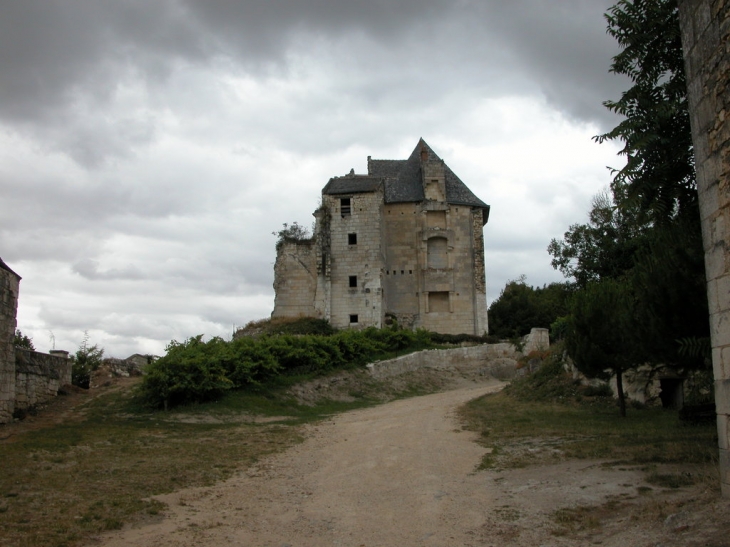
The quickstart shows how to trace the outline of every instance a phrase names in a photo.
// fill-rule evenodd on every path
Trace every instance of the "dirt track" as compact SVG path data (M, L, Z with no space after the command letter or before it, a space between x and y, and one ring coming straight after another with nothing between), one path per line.
M572 538L552 536L550 514L560 506L601 504L608 500L636 499L636 487L642 480L638 469L603 468L595 462L583 461L501 472L474 472L486 449L475 443L473 433L462 431L452 415L455 408L468 400L501 387L500 382L492 381L481 385L388 403L377 407L342 414L309 429L306 441L282 454L265 459L258 466L214 487L185 490L159 498L170 506L161 520L107 534L96 543L107 547L220 546L359 546L584 545L591 542L606 545L725 545L722 528L727 529L728 505L720 501L702 516L684 511L667 520L633 521L632 506L611 516L590 534ZM693 543L699 530L713 542ZM658 500L663 503L689 495L685 492Z

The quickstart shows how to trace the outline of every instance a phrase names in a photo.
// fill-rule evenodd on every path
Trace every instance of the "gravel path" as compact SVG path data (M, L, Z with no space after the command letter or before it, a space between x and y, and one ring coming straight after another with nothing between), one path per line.
M475 442L474 433L462 431L453 414L456 408L470 399L501 389L503 383L493 380L478 385L393 402L372 408L349 412L308 428L305 441L283 453L265 459L232 479L209 488L188 489L157 498L170 506L161 519L100 536L93 544L108 547L205 547L209 546L302 547L339 546L347 547L508 546L579 546L598 543L604 547L647 546L727 546L730 517L730 503L700 486L691 491L652 491L651 495L637 495L637 486L642 484L644 474L640 469L603 466L600 462L576 461L504 471L474 472L486 449ZM596 513L596 525L580 531L556 535L556 524L551 515L560 507L608 507Z

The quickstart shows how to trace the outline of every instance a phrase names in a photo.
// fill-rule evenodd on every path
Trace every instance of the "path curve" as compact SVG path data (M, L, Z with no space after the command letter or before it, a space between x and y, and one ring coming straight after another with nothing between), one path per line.
M157 498L169 504L165 517L159 522L111 533L100 538L100 544L106 547L233 546L319 547L324 545L351 546L468 546L476 543L480 527L484 524L485 508L493 500L482 475L473 473L486 449L476 444L474 433L460 430L453 410L469 400L500 389L504 385L496 380L486 384L397 401L371 408L349 412L310 427L305 441L283 453L266 458L246 472L213 487L188 489Z

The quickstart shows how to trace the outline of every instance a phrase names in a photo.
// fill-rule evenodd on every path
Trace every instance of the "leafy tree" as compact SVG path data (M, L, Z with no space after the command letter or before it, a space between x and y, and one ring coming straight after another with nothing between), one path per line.
M691 218L679 218L672 224L656 228L648 235L645 247L638 253L629 281L635 293L636 329L640 334L643 348L643 360L649 363L670 365L684 369L698 369L706 366L704 355L682 351L682 341L709 339L709 314L704 269L704 253L700 231L695 228L700 224Z
M72 384L87 389L89 389L91 373L97 370L102 363L104 350L96 345L89 345L89 335L85 331L84 337L78 349L72 358L73 362L72 367Z
M554 268L560 270L566 278L572 278L580 289L589 283L608 278L616 279L622 276L633 267L635 256L642 244L642 236L647 229L638 222L636 209L626 206L620 207L615 201L613 195L603 192L594 196L588 224L573 224L564 235L564 240L552 239L548 247L548 252L553 258L551 263ZM615 184L613 192L618 192L624 188Z
M622 49L614 58L609 71L629 77L633 85L617 101L607 100L603 105L626 118L612 130L594 138L599 142L620 139L625 144L620 153L626 157L627 163L622 169L614 171L614 184L626 186L628 199L638 204L643 215L652 223L667 223L676 215L697 207L696 185L678 12L676 0L620 0L606 14L608 25L607 32L617 40Z
M13 346L23 348L34 351L35 349L32 338L22 334L22 332L18 329L16 329L14 336Z
M599 282L590 283L583 289L575 293L572 302L572 311L565 341L567 350L577 368L588 377L608 380L613 373L616 377L620 414L626 416L626 406L623 385L623 373L641 363L637 356L638 339L635 328L634 304L631 290L627 284L615 279L606 279Z
M569 296L572 290L569 284L563 283L555 283L535 288L525 283L525 277L521 275L520 279L508 281L500 295L490 306L488 311L490 334L503 338L512 338L526 335L534 327L548 328L559 317L567 313Z

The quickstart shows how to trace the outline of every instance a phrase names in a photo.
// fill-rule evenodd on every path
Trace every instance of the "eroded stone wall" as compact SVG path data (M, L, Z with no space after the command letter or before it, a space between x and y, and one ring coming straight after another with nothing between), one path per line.
M272 317L321 317L315 308L315 298L317 286L317 259L315 246L313 242L282 242L278 248L274 271L275 304Z
M707 279L719 444L721 479L723 495L730 498L730 123L730 91L727 86L730 81L730 19L728 15L729 0L680 0L679 5L693 141L695 156Z
M15 348L15 411L26 409L47 401L55 397L62 386L72 383L72 361L68 358L42 353L21 348Z
M16 318L20 278L13 272L3 267L0 262L0 423L5 423L11 420L15 407L15 356L13 343L16 326Z

